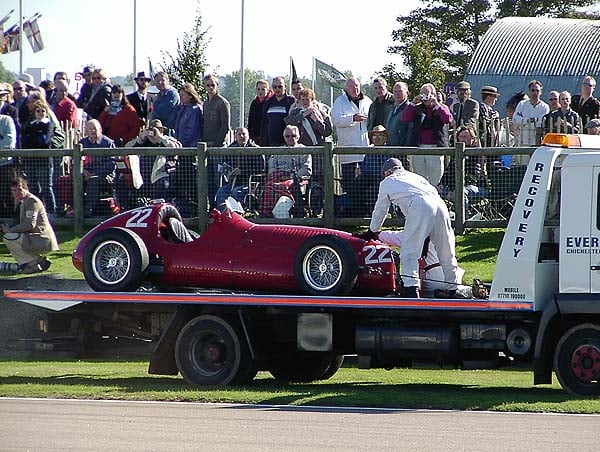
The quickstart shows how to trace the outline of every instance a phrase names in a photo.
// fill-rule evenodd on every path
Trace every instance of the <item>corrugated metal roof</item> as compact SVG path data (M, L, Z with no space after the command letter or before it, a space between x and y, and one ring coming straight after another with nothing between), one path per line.
M484 85L495 85L503 95L499 102L499 107L514 93L521 90L526 91L528 80L537 79L541 81L546 95L551 90L579 92L581 81L585 75L591 75L598 79L600 74L600 21L576 19L510 17L499 20L490 27L477 47L465 74L465 79L471 83L475 99Z

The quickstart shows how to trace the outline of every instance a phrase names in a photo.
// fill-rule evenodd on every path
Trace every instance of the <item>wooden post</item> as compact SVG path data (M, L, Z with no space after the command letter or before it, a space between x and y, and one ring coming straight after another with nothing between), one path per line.
M455 149L455 203L454 201L455 209L455 233L459 235L464 235L465 214L464 191L464 159L465 143L460 142L456 142Z
M79 234L83 232L84 228L84 196L83 175L82 152L83 146L80 144L75 144L73 151L73 157L72 166L73 164L72 176L73 194L72 205L74 213L74 231Z
M207 225L208 221L208 170L207 166L208 162L206 149L207 149L206 143L202 142L198 144L197 151L197 184L198 206L198 228L200 233L204 231Z
M335 219L334 204L334 187L335 183L334 179L333 158L333 143L329 142L325 142L323 149L323 169L324 199L323 218L325 227L329 228L333 228Z

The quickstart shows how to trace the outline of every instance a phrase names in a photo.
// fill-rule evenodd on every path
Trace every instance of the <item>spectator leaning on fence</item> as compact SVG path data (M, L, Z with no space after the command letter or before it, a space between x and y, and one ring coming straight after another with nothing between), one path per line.
M494 108L496 104L497 100L500 94L495 86L487 85L481 88L482 101L479 105L479 136L481 137L482 145L489 147L495 147L499 146L499 135L501 127L500 120L500 113Z
M531 80L528 85L529 100L520 102L516 107L513 117L513 122L517 127L518 135L517 144L521 146L534 146L540 143L541 131L543 118L549 111L549 106L541 98L543 86L538 80ZM513 165L526 165L530 159L528 155L513 155Z
M169 201L173 196L172 186L176 169L177 155L172 155L166 156L162 155L156 156L140 155L140 168L141 178L143 182L141 190L141 195L148 198L161 198ZM182 146L180 142L164 133L164 128L160 120L154 119L149 122L149 126L143 129L135 139L126 144L127 148L136 147L148 147L181 148Z
M566 133L579 134L579 124L580 120L578 114L570 108L571 97L569 91L562 91L559 96L559 100L560 108L550 113L544 117L545 124L543 125L545 133L551 132L560 133Z

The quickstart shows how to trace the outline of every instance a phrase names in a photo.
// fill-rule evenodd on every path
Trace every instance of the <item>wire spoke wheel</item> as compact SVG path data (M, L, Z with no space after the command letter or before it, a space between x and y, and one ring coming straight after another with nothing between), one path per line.
M93 271L96 277L105 284L114 284L123 280L126 276L129 270L131 263L130 255L125 247L121 243L114 241L108 241L99 245L94 251L92 256L93 262Z

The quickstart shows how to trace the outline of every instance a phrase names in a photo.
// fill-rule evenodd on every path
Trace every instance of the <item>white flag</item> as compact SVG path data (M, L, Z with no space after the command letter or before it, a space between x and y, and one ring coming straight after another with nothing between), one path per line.
M38 52L44 48L44 46L39 28L38 26L37 19L32 20L34 21L27 21L23 23L23 28L32 48L34 53Z

